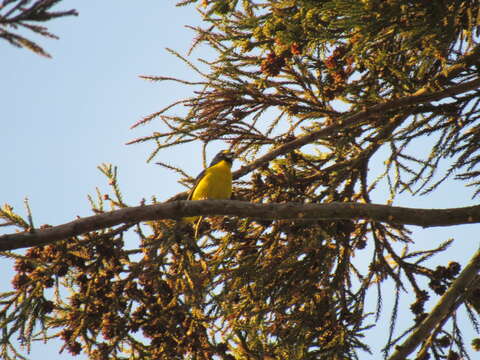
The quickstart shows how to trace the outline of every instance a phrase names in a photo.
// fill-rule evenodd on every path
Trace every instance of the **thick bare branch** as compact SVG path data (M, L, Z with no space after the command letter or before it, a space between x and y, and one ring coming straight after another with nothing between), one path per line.
M367 219L375 221L426 227L456 225L480 222L480 206L445 209L417 209L374 204L345 203L312 204L290 203L280 203L258 204L243 201L223 200L205 200L203 201L176 201L153 205L127 208L83 218L61 225L44 229L35 229L30 232L25 232L0 236L0 251L10 250L46 244L71 237L121 224L164 219L180 219L184 217L204 215L204 216L225 215L263 219L320 220Z
M480 250L478 250L471 259L469 263L436 305L430 313L401 345L397 346L395 351L388 360L401 360L406 359L408 355L412 353L430 334L433 329L454 309L458 299L463 296L478 274L480 269Z

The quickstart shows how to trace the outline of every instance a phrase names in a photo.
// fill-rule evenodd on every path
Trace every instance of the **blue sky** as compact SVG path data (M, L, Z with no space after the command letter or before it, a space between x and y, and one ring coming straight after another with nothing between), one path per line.
M177 183L178 177L147 161L151 145L124 145L130 140L157 130L154 124L131 130L130 126L142 117L158 110L171 102L190 95L190 89L173 83L153 83L140 79L138 75L161 75L191 79L195 75L183 63L165 51L168 46L185 55L192 42L192 32L183 25L199 24L200 18L193 6L176 8L173 1L143 0L132 7L132 2L123 0L79 1L66 0L61 2L57 9L77 9L81 16L61 19L47 23L50 31L60 36L60 40L38 39L39 43L52 55L53 59L42 58L26 50L17 49L0 40L1 65L0 70L0 103L2 110L2 132L0 133L3 171L0 180L0 203L9 203L23 215L23 199L28 196L36 225L47 223L53 225L91 214L86 194L94 194L97 186L104 192L108 189L105 178L96 167L105 161L119 166L119 180L127 203L137 205L143 197L148 199L154 194L161 201L185 189ZM444 229L432 229L415 232L419 244L431 247L450 237L456 238L451 255L464 265L478 245L478 224ZM470 200L471 192L459 184L447 183L435 196L411 199L407 196L400 197L396 205L418 207L452 207L473 204ZM164 151L156 159L180 166L195 176L201 169L200 143ZM58 344L37 344L30 355L30 359L72 359L68 352L58 356ZM3 275L0 281L0 291L10 288L11 263L0 258L0 268ZM191 60L202 56L201 48L192 55ZM384 339L385 330L379 330L376 336ZM380 192L378 202L386 201ZM216 152L216 148L209 151L210 156ZM436 262L447 261L445 256ZM389 300L384 298L387 310Z

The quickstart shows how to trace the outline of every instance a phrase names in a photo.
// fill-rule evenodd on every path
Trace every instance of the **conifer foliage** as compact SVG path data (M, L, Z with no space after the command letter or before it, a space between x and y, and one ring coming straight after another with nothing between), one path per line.
M30 31L41 36L49 38L58 39L57 36L49 32L47 28L38 24L57 18L68 16L78 15L75 10L61 11L49 11L62 0L3 0L0 4L0 38L5 40L17 47L28 49L39 55L51 58L50 54L34 41L23 35L24 30Z
M459 359L468 355L467 347L480 348L480 339L465 339L458 321L478 323L480 289L474 285L480 262L478 253L464 269L455 261L432 267L427 262L456 242L452 239L419 249L407 226L370 220L273 220L235 217L212 217L203 222L200 239L194 244L193 228L171 219L141 223L130 222L28 250L25 254L3 253L16 261L12 292L3 294L0 321L2 325L2 355L5 359L19 357L10 341L18 336L27 347L35 339L60 337L71 354L83 353L96 360L105 359L353 359L369 357L368 331L388 311L391 325L385 335L385 359ZM416 1L392 0L184 0L178 6L197 6L206 25L196 28L194 45L209 46L217 55L196 65L174 51L170 51L199 74L196 82L160 76L143 76L152 81L177 81L192 89L193 95L168 106L134 124L155 127L153 134L130 143L149 142L154 146L150 159L155 160L165 147L178 147L190 142L226 141L236 153L241 167L235 173L234 199L260 203L320 203L343 202L371 203L378 184L387 184L390 196L383 203L394 204L397 194L410 192L413 204L416 196L428 196L448 178L472 187L472 197L480 194L480 2L470 0ZM111 194L100 194L91 200L94 213L129 207L122 199L116 168L106 165L100 167L112 187ZM5 206L0 213L6 223L28 231L32 225ZM382 308L387 283L394 284L394 309ZM399 307L399 297L406 291L413 299L408 309ZM398 316L411 317L411 327L400 329L396 326ZM185 184L192 181L177 165L162 164L181 175ZM470 319L457 319L458 308L465 308ZM125 238L135 236L136 247L125 247ZM370 259L367 267L357 259Z

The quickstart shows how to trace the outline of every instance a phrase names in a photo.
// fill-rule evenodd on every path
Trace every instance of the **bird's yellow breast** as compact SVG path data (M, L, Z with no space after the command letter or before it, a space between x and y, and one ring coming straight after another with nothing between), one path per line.
M191 200L220 199L228 199L231 197L232 189L232 183L231 164L224 159L216 164L206 169L204 175L195 188L191 197Z

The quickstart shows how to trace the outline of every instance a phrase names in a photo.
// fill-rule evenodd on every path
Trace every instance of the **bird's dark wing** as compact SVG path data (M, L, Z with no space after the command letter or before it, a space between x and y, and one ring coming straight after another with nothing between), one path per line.
M188 196L187 200L191 200L191 199L196 188L201 179L203 178L205 174L205 170L204 170L196 177L194 185L190 191L189 195Z

